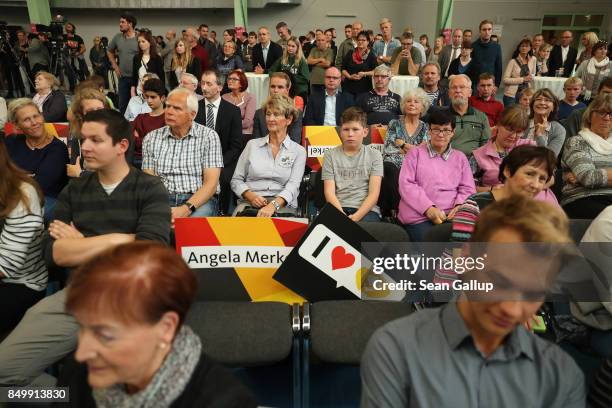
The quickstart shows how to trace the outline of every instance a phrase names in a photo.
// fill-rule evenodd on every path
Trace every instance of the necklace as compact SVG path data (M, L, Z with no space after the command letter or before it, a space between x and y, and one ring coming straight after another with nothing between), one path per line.
M32 141L27 138L26 139L26 143L31 150L39 149L47 144L48 144L48 137L46 134L41 140L41 142L37 144L33 144Z

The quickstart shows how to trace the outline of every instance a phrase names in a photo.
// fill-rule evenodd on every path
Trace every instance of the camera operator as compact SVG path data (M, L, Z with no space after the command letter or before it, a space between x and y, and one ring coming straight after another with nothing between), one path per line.
M28 77L31 77L31 72L27 54L27 49L29 45L27 34L24 30L19 30L16 32L17 40L13 46L14 54L18 59L17 64L22 64L26 70Z
M7 97L12 98L16 96L25 96L26 94L23 78L22 79L19 67L19 55L11 45L11 41L12 37L9 32L9 28L5 22L0 22L0 84L6 82L8 92Z
M107 90L109 88L108 77L108 72L110 65L107 55L108 38L104 37L96 36L93 42L93 46L90 50L89 57L91 64L93 70L95 74L100 76L104 78L104 85Z
M64 36L64 40L67 50L69 62L73 69L73 72L77 73L80 81L85 80L89 75L89 71L84 55L86 51L86 47L82 38L78 35L76 35L76 28L74 24L70 22L66 22L64 28L66 33Z
M50 58L49 51L42 39L46 40L46 35L41 34L42 40L36 33L31 33L28 37L29 46L25 50L30 67L31 76L31 80L33 83L37 72L42 71L49 71Z

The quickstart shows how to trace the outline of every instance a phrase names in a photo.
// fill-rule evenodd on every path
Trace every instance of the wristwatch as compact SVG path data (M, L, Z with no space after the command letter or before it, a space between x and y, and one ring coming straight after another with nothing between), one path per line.
M188 201L186 201L183 205L187 206L191 214L192 214L197 210L196 206Z
M271 203L275 208L276 213L277 212L279 211L281 207L279 203L276 200L272 200Z

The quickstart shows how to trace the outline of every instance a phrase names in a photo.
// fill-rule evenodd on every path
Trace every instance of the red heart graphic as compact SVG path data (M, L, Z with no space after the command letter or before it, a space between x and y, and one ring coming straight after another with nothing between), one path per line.
M355 257L353 254L347 253L343 247L337 245L332 251L332 270L341 269L351 266L355 261Z

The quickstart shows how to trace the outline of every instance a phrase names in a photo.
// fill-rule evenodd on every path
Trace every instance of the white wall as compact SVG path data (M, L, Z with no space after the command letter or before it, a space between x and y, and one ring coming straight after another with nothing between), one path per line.
M249 30L256 30L259 25L267 25L273 30L276 23L281 20L287 22L294 34L301 35L314 28L337 27L339 37L343 38L343 26L356 18L344 18L326 17L330 14L354 15L368 27L376 30L381 17L391 17L394 22L394 34L398 35L404 27L411 26L415 34L427 33L431 40L434 34L438 1L434 0L304 0L300 6L275 5L261 9L249 9ZM471 28L476 31L481 20L488 18L503 26L502 46L504 58L508 59L515 46L524 34L532 34L540 30L540 21L514 21L515 18L540 18L547 13L586 13L607 15L603 26L608 38L612 30L612 0L551 0L539 1L517 0L455 0L453 19L453 27ZM206 23L221 36L224 28L233 26L233 9L168 9L164 10L131 10L138 19L138 26L151 28L154 33L162 35L170 28L180 30L185 27ZM103 35L111 38L118 30L119 9L52 9L52 15L60 13L77 26L77 31L84 39L88 49L95 35ZM6 20L11 24L19 24L29 27L27 9L4 7L0 11L0 20Z

